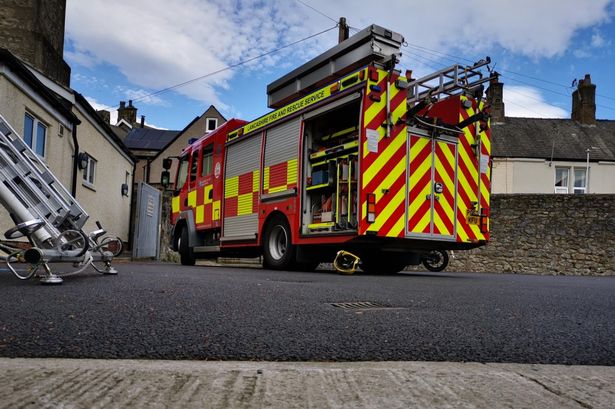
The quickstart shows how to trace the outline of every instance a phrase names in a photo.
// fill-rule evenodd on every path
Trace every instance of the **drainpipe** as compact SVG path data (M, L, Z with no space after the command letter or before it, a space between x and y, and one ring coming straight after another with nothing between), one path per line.
M72 133L72 137L74 145L73 165L72 174L71 190L71 194L76 200L76 195L78 167L79 146L77 136L77 124L73 124Z
M135 183L134 179L136 174L137 168L137 161L135 160L133 167L132 176L130 182L129 188L130 196L130 204L129 229L127 241L131 252L131 261L132 259L132 254L134 254L134 246L135 244L133 240L134 229L136 200L134 187Z

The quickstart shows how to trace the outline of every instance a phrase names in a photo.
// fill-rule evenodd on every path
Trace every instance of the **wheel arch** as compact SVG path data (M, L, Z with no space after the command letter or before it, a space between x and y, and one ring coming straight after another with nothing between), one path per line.
M188 231L188 244L191 248L197 245L198 239L194 218L192 212L182 212L178 217L177 221L173 229L173 234L172 241L173 247L177 252L178 248L178 242L182 231L185 227Z
M259 236L259 244L261 247L264 246L264 236L267 229L276 218L283 218L287 223L290 230L290 239L292 244L292 238L294 233L293 228L291 224L289 219L286 214L279 210L275 210L268 214L262 225L261 232Z

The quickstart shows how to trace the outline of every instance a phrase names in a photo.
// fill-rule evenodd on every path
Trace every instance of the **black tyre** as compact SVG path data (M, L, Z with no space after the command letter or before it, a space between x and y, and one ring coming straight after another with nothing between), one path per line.
M263 247L264 268L279 270L292 269L294 264L294 248L292 244L291 233L289 225L285 218L279 216L272 219L267 226L264 234Z
M390 275L395 274L403 270L407 264L401 260L391 259L390 255L381 255L375 256L370 256L365 258L361 258L361 268L366 274L385 275Z
M449 262L449 257L448 253L444 250L431 250L423 256L422 263L425 268L430 271L435 272L443 271L447 266Z
M195 265L196 259L192 249L189 245L188 230L187 228L183 228L180 236L178 245L180 257L181 264L190 266Z

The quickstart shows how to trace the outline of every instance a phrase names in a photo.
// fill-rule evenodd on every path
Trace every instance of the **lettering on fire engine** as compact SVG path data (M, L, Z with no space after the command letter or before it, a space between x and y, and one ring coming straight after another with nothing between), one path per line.
M329 96L327 89L322 89L310 95L291 104L252 122L244 127L244 135L265 126L272 122L285 116L289 115L317 102Z

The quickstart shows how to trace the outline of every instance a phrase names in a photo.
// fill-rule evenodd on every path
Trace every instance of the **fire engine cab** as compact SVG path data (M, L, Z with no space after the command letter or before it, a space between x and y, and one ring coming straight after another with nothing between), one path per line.
M266 268L313 270L320 262L331 261L341 249L358 256L363 270L378 273L392 273L419 262L422 254L433 249L453 250L469 249L483 245L489 240L489 210L491 170L489 117L484 100L484 84L494 77L481 71L489 62L488 58L470 66L455 65L420 79L412 79L410 71L403 75L395 68L404 39L400 34L372 25L269 85L267 89L269 106L273 111L251 122L233 119L189 145L181 153L172 202L172 248L179 252L182 264L191 265L198 258L213 258L222 256L253 257L262 255Z

